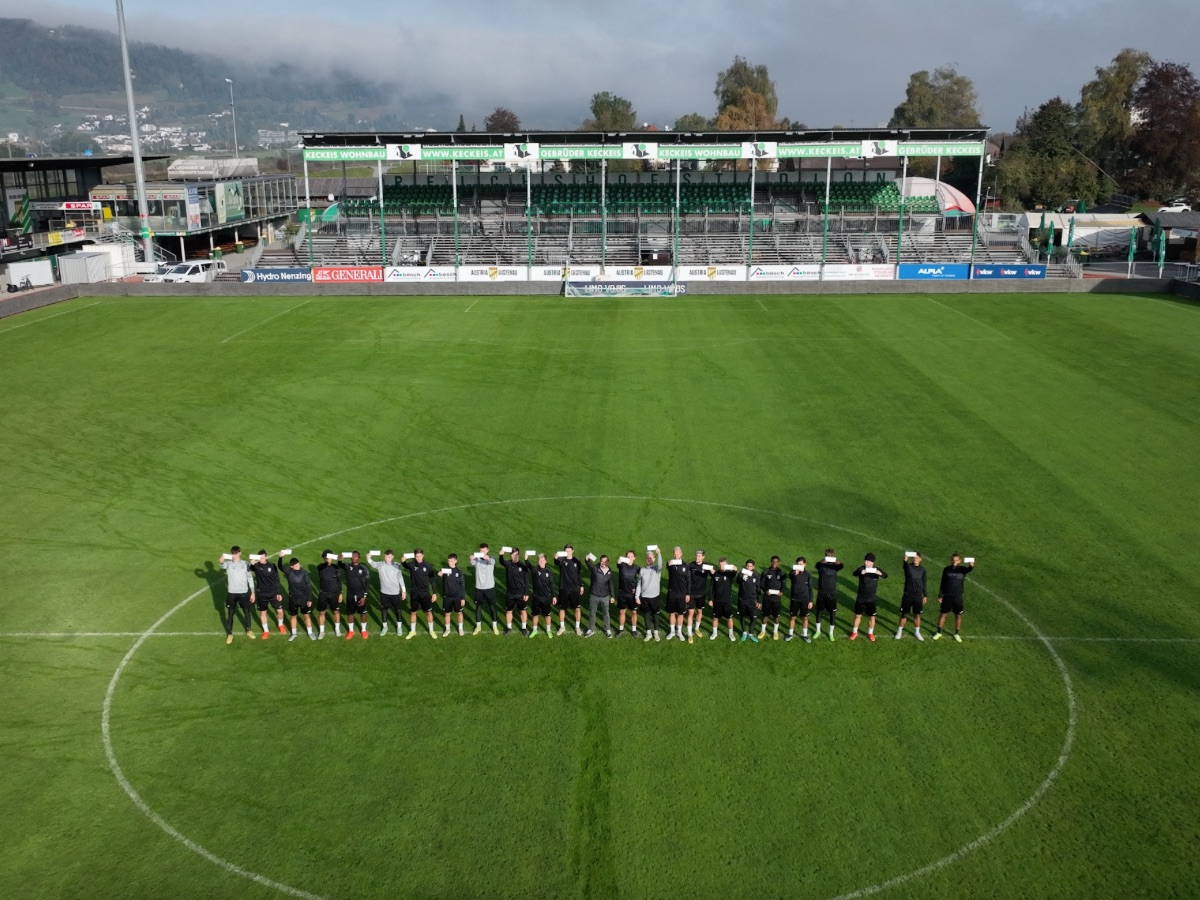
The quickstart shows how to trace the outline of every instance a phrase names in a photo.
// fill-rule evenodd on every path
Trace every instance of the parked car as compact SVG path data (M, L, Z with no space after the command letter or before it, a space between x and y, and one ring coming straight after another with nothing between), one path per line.
M1154 212L1168 213L1191 212L1192 208L1186 197L1179 197L1168 200Z
M146 276L144 281L150 283L202 283L214 281L217 275L225 273L227 269L226 263L222 260L195 260L176 264L163 271Z

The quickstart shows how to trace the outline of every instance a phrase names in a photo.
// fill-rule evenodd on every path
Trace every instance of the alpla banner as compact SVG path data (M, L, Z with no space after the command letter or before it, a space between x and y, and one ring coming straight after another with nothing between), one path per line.
M720 265L678 266L676 272L677 281L711 281L734 282L747 280L747 265Z
M495 266L464 266L458 268L458 280L462 282L502 282L527 281L529 277L529 269L525 266Z
M312 269L306 268L263 268L261 269L245 269L241 271L241 283L311 283L313 279Z
M649 281L661 281L673 279L673 269L669 266L607 266L604 270L604 278L618 280Z
M601 267L597 265L580 265L575 264L562 266L534 266L530 271L530 280L540 282L551 282L582 281L598 279L601 275Z
M1046 265L1011 264L1011 265L975 265L972 271L972 277L976 279L1046 279Z
M383 269L379 267L317 267L312 270L313 283L367 283L383 281Z
M393 266L384 268L384 281L391 283L403 282L407 283L418 282L452 282L456 280L456 269L452 266L436 266L432 267L412 266L397 267Z
M750 267L748 273L748 281L813 281L820 279L821 267L817 265L761 265Z
M970 269L969 264L917 263L901 264L898 267L897 277L902 280L968 280Z

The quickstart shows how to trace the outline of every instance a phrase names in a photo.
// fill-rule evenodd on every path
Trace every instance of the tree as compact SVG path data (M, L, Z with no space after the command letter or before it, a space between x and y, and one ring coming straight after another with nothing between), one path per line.
M677 118L673 126L672 130L676 132L702 132L710 129L710 123L708 119L701 114L693 112L681 116Z
M1007 208L1058 207L1070 200L1081 199L1094 203L1099 191L1098 174L1093 164L1075 148L1074 143L1077 128L1076 108L1057 97L1039 106L1037 110L1023 114L1018 121L1017 132L1011 146L997 165L997 182L1002 204Z
M1133 143L1137 130L1134 106L1135 95L1153 61L1148 53L1127 48L1119 52L1108 67L1096 68L1096 78L1083 86L1077 110L1079 149L1098 164L1103 170L1123 184L1136 162L1133 152Z
M1139 160L1139 166L1132 174L1132 183L1143 195L1164 198L1200 183L1200 84L1186 65L1166 62L1152 64L1147 70L1143 81L1135 93L1134 106L1139 122L1131 147Z
M980 128L980 117L977 107L977 94L972 80L959 74L952 66L934 69L932 76L926 69L912 74L907 87L905 100L895 108L889 124L889 128Z
M713 128L718 131L737 130L770 130L775 128L777 123L765 97L749 87L743 87L737 92L732 101L723 107L713 124Z
M718 73L714 93L717 100L717 119L731 106L743 106L747 103L745 91L749 90L761 97L766 119L773 123L777 112L778 102L775 86L765 65L752 66L743 56L735 56L731 67ZM745 112L734 115L744 117ZM753 105L757 107L757 101Z
M506 107L498 107L484 119L484 131L490 133L515 133L521 131L521 122L516 113Z
M590 104L591 118L584 121L581 130L588 131L617 132L627 132L636 130L637 126L636 112L629 100L606 91L593 94Z
M460 115L456 129L455 128L456 133L462 134L467 132L464 116L461 113Z
M63 134L53 140L50 145L53 152L62 154L81 155L87 151L98 152L100 148L97 142L86 134L78 131L71 131Z

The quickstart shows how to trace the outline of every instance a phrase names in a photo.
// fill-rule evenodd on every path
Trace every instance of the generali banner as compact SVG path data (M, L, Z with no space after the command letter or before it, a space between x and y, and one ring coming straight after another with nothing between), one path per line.
M366 283L383 282L383 267L315 267L313 271L313 283Z

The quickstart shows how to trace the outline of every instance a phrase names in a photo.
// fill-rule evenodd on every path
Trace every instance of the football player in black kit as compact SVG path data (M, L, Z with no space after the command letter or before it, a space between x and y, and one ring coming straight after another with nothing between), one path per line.
M951 564L943 569L939 590L940 613L936 632L933 639L940 640L947 615L953 611L955 618L955 627L954 638L956 642L962 642L961 633L965 579L974 569L974 558L963 559L956 551L952 556Z
M763 596L762 605L762 620L760 637L765 639L768 625L768 618L773 620L773 637L777 642L780 638L779 629L779 620L782 610L782 597L784 585L785 575L780 566L780 557L772 555L769 568L761 573L760 583Z
M424 549L418 548L412 553L405 554L401 565L409 572L412 588L410 604L410 630L405 639L410 640L416 635L416 624L418 609L424 612L430 637L436 640L438 636L435 629L433 613L433 606L437 599L437 595L433 591L436 569L424 559Z
M826 548L824 557L817 565L818 590L815 617L815 636L819 638L821 631L821 614L828 611L829 623L829 640L833 641L835 637L834 631L837 608L837 574L845 565L838 560L832 548Z
M465 575L459 567L457 554L451 552L447 559L447 567L439 571L443 580L442 607L444 614L444 627L443 638L450 635L453 615L457 615L458 635L464 637L463 612L466 594Z
M530 596L533 613L532 628L529 634L531 638L537 636L540 616L544 616L547 636L552 638L552 609L556 604L554 579L553 574L548 568L546 555L538 552L536 567L527 560L525 564L528 575Z
M726 619L729 641L736 641L733 622L732 587L738 573L737 567L729 565L725 557L720 557L717 565L711 574L712 598L710 602L713 612L713 630L710 640L715 640L719 630L719 619Z
M342 599L342 565L331 550L325 550L322 555L322 562L317 566L318 584L318 640L323 639L325 632L325 617L327 611L332 611L335 633L340 638L340 606Z
M922 565L922 555L918 552L909 551L905 553L903 565L905 580L900 609L899 627L894 639L898 640L902 639L907 617L911 612L914 618L914 635L919 642L924 640L921 631L921 615L927 599L927 588L926 571Z
M867 553L864 559L864 564L856 569L853 574L859 580L855 604L855 615L850 636L851 641L857 640L859 625L864 614L868 617L868 639L872 642L876 641L874 632L877 610L877 596L878 580L889 577L885 571L876 567L874 553Z
M287 634L287 629L285 625L279 569L276 565L268 560L266 550L262 549L252 560L249 567L254 576L256 603L256 608L259 613L262 630L262 639L267 640L269 632L267 611L269 607L274 609L280 634Z
M800 556L794 562L790 576L790 594L791 598L790 611L789 631L786 640L791 641L794 637L795 624L798 617L802 617L802 638L806 644L813 642L808 631L810 610L812 606L811 583L811 574L806 570L806 557Z
M362 564L359 551L352 551L350 565L344 565L346 583L347 633L347 640L352 639L355 633L355 616L358 615L362 639L368 639L367 622L368 616L367 603L370 579L370 569Z

